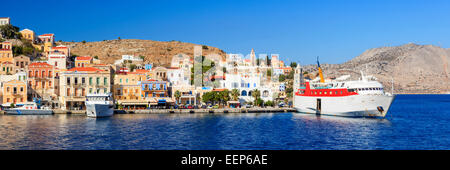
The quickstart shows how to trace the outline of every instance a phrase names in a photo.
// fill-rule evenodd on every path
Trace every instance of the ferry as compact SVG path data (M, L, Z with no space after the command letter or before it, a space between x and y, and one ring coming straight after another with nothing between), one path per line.
M113 100L111 94L87 94L86 97L86 103L85 101L86 109L86 113L88 117L108 117L113 115L114 111L113 105Z
M342 76L332 81L325 82L323 76L322 69L320 68L320 64L317 60L319 70L320 82L316 79L312 81L305 81L301 72L300 75L300 85L294 96L294 107L298 112L321 115L325 115L349 117L379 117L384 118L388 112L391 105L396 95L386 92L382 84L377 81L375 77L371 76L365 76L361 70L361 77L359 80L349 81L345 81L351 76L349 75Z
M7 109L5 111L6 114L11 115L52 115L53 113L53 111L47 107L40 107L35 103L37 102L27 102L23 103L20 103L16 104L17 108L13 108Z

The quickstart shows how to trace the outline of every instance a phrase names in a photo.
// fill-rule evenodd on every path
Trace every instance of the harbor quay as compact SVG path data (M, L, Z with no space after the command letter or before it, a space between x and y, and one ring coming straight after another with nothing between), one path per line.
M198 113L203 114L208 113L212 114L231 113L277 113L292 112L296 112L295 108L289 108L287 107L283 108L232 108L210 109L152 109L130 110L115 109L113 114L194 114ZM68 110L54 109L53 112L55 114L68 114L85 115L87 111L83 110ZM0 111L0 114L4 114L4 111Z
M202 114L207 113L215 114L226 113L276 113L291 112L295 112L297 111L293 108L225 108L221 109L158 109L136 110L124 110L116 109L114 110L114 114L193 114L198 113ZM52 110L53 114L68 114L85 115L87 111L83 110L68 110L54 109L56 110ZM5 114L5 112L0 110L0 114Z

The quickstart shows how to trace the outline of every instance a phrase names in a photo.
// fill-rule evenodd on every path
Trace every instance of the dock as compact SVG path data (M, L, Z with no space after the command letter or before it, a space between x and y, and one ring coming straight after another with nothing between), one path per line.
M201 114L208 113L212 114L217 113L272 113L291 112L295 112L297 111L293 108L223 108L219 109L154 109L132 110L117 110L119 109L114 110L114 114L190 114L203 113ZM66 114L81 115L85 115L87 111L83 110L68 110L54 109L53 112L55 114ZM0 114L4 114L4 111L0 111Z
M221 109L161 109L139 110L115 110L115 114L186 114L205 113L257 113L270 113L291 112L295 112L297 111L293 108L225 108Z

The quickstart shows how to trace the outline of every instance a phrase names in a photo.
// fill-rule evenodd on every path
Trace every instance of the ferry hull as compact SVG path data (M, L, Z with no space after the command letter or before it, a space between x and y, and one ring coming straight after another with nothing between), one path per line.
M108 104L86 104L86 113L88 117L108 117L113 115L114 111L112 105Z
M337 116L348 117L385 117L395 97L396 96L380 95L350 95L352 96L334 97L328 97L306 96L295 96L295 101L294 106L297 111L301 113L305 113L323 115Z
M9 115L52 115L53 113L53 111L51 110L32 109L22 109L24 110L16 109L8 109L10 110L5 110L5 113Z

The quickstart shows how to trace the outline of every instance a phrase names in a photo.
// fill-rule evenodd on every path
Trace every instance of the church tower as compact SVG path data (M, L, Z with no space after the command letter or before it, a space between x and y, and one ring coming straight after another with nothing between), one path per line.
M251 64L251 66L256 66L257 64L256 60L256 56L253 48L252 48L250 56Z

